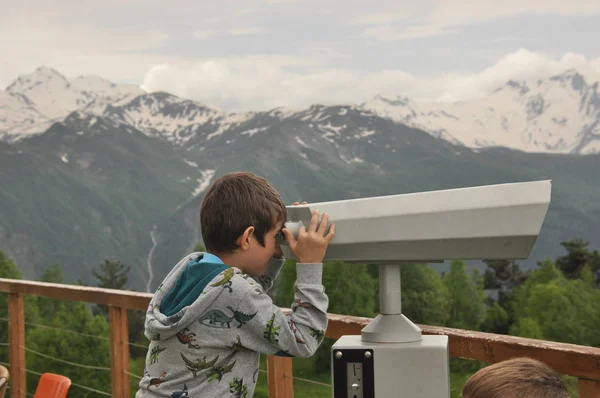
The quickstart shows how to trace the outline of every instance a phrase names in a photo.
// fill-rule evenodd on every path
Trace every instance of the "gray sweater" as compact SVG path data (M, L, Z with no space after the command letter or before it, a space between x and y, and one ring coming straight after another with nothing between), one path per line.
M181 260L167 276L152 298L145 319L145 336L151 340L146 359L144 376L140 382L136 398L157 397L253 397L259 371L259 354L299 357L308 357L314 354L323 339L327 324L328 298L325 294L322 282L322 264L296 264L295 298L290 315L285 315L266 293L273 283L285 261L272 259L264 276L254 278L242 273L238 268L220 265L225 269L212 278L210 273L198 297L169 317L161 312L161 304L168 292L178 287L183 273L189 273L189 263L202 258L203 253L194 253Z

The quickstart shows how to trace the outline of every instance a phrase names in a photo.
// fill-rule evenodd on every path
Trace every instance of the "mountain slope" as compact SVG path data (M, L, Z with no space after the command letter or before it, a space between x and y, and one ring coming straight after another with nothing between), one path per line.
M464 102L444 103L418 104L407 98L400 97L392 99L379 96L363 104L362 108L371 110L380 115L425 130L438 137L473 148L501 146L528 152L563 153L600 153L600 82L589 82L580 74L572 70L548 79L534 82L520 82L510 81L504 86L484 98Z
M288 204L296 200L320 201L453 188L544 179L553 179L552 202L540 236L529 259L522 263L527 267L533 267L536 261L562 254L560 242L577 236L590 240L594 248L600 245L600 184L596 176L600 163L600 155L579 156L575 155L532 154L503 149L484 149L476 151L438 139L421 131L404 126L353 107L313 107L309 111L288 116L277 122L262 114L238 128L205 143L204 156L215 165L215 178L230 171L243 170L253 171L268 178L281 193ZM176 261L200 242L199 210L201 194L178 210L171 219L158 226L157 233L159 243L154 253L155 279L157 284ZM251 136L241 135L251 127L259 132Z
M65 266L71 279L80 278L89 282L91 275L90 269L97 266L105 257L119 259L132 267L133 286L140 289L149 277L145 265L146 256L152 245L150 234L154 224L166 219L182 203L194 194L203 175L196 167L186 163L185 158L171 146L161 140L149 137L130 127L121 129L108 120L75 112L62 123L56 123L45 133L21 141L16 145L3 144L0 159L0 249L6 251L20 266L26 277L32 278L40 275L45 267L58 263Z
M438 139L422 131L399 124L356 107L332 107L314 106L299 113L279 112L258 113L249 119L207 139L205 130L181 147L172 145L163 137L150 137L135 128L107 118L75 112L62 123L56 123L45 133L0 148L0 248L14 258L29 278L39 276L44 268L55 263L64 264L71 278L91 279L90 268L99 265L105 257L119 259L132 267L133 288L144 291L149 281L148 254L153 271L152 288L156 286L174 263L201 241L198 212L204 191L215 178L230 171L248 170L267 177L289 203L295 200L319 201L550 178L554 181L552 202L544 227L527 266L545 257L559 254L561 240L579 237L590 240L594 248L600 245L600 182L596 176L600 163L600 155L589 156L532 154L502 149L473 150ZM153 236L158 242L151 252Z

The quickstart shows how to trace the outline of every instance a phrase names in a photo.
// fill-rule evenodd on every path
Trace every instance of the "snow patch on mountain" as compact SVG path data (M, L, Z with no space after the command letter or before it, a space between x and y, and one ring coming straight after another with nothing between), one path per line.
M260 132L268 130L269 127L267 125L266 127L256 128L246 130L241 132L240 135L246 135L250 137Z
M362 108L370 110L381 116L424 130L437 137L473 148L500 146L531 152L564 153L597 153L597 137L600 133L600 95L598 82L591 83L582 75L572 69L562 74L543 80L521 82L511 81L486 97L481 99L451 103L417 103L405 97L390 98L379 96L362 104Z
M198 185L196 189L192 192L192 196L195 196L203 192L209 185L211 181L215 174L215 169L208 169L206 170L202 170L201 173L201 177L197 179Z
M46 116L39 113L29 99L23 94L0 91L0 141L14 141L26 134L30 134L34 132L43 132L50 126L51 122Z
M192 167L197 168L198 166L198 164L196 162L192 161L189 160L184 158L185 159L183 159L185 163Z

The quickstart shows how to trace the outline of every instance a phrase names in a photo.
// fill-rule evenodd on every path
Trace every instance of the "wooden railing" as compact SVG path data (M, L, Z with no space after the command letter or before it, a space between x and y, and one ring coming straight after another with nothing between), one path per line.
M109 306L111 378L111 391L114 398L128 398L130 394L129 365L129 348L127 320L127 309L146 310L152 294L88 287L7 279L0 279L0 291L9 294L9 353L11 380L11 398L26 398L25 329L24 296L30 295L100 304ZM420 325L424 334L449 335L449 352L452 357L470 359L493 363L516 357L525 356L537 359L547 364L560 373L578 378L579 398L600 398L600 348L590 347L448 328ZM293 398L292 358L267 356L267 377L270 397ZM358 335L363 327L370 322L369 318L330 314L326 337L337 339L343 335Z

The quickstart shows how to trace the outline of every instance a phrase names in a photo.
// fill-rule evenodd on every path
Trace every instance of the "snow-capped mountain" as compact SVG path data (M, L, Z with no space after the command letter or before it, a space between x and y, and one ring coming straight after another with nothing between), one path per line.
M48 118L44 115L40 114L35 108L34 104L25 96L21 94L8 92L4 91L0 91L0 142L4 136L13 132L19 135L25 135L31 131L37 131L42 130L48 126Z
M182 145L201 134L207 139L243 122L252 116L252 113L229 113L207 107L200 103L180 98L164 92L155 92L138 96L129 101L120 105L109 105L103 113L104 116L114 121L130 125L150 136L158 136L176 145Z
M229 132L250 137L289 118L313 122L329 141L373 134L372 130L360 131L336 122L336 116L320 114L323 107L315 105L303 110L277 108L269 112L232 113L211 108L201 103L178 97L164 92L146 93L136 86L115 84L96 76L88 76L68 79L53 69L41 67L30 74L21 76L4 91L0 93L0 140L15 141L32 134L42 133L54 122L64 120L73 110L104 117L118 124L128 125L150 136L157 136L175 145L190 148L200 148L208 141ZM571 70L544 80L522 82L510 81L486 97L475 100L451 103L417 103L405 97L394 98L379 96L356 107L339 107L339 113L355 108L357 117L368 117L375 114L409 126L421 129L436 137L472 148L502 146L527 152L572 153L584 154L600 152L600 83ZM236 139L229 134L225 134L228 140Z
M362 105L362 108L371 110L377 114L426 131L441 138L473 148L501 146L529 152L568 153L576 153L583 154L600 152L600 82L588 82L584 76L572 69L562 74L554 76L548 79L531 82L522 82L510 81L504 86L484 98L469 101L452 103L416 103L405 97L389 98L378 96Z
M82 76L72 79L68 79L57 71L47 67L40 67L30 74L19 76L4 92L0 92L0 140L14 141L28 135L42 132L46 130L52 122L59 121L75 110L81 110L95 114L101 114L109 104L117 105L144 93L140 88L134 85L118 85L96 76Z

